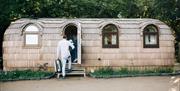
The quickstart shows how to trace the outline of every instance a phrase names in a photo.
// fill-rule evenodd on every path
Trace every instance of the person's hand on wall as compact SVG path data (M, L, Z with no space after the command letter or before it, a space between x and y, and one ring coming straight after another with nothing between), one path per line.
M68 41L74 45L73 41L71 39Z

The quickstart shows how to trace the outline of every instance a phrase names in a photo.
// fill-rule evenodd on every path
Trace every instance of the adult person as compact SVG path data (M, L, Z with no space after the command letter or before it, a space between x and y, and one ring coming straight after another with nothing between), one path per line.
M71 55L71 58L73 63L77 63L77 36L76 35L72 35L70 39L70 41L72 41L75 47L74 50L70 51Z
M61 60L62 66L62 77L64 80L66 73L65 75L65 71L67 60L68 62L68 72L72 71L71 70L71 60L70 49L72 49L73 51L74 47L73 43L72 43L69 41L68 41L66 36L63 36L63 39L58 42L57 51L57 58Z

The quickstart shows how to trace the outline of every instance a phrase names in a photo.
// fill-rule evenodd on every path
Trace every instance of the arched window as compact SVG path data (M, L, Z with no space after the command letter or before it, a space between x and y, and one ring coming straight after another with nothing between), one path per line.
M24 46L27 47L38 47L40 44L40 40L39 42L40 39L39 34L40 36L39 32L40 32L38 27L36 25L32 24L28 24L24 29L23 33L24 35Z
M159 48L159 37L158 28L154 25L149 25L145 27L143 31L143 40L144 48Z
M102 34L102 47L105 48L118 48L119 46L118 30L118 29L115 25L111 24L106 25L103 29Z

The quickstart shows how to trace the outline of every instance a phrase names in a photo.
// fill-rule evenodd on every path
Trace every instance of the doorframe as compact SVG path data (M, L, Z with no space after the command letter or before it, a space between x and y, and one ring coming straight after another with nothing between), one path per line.
M82 34L81 25L78 21L68 21L70 22L66 22L63 27L62 34L63 35L65 35L65 30L69 25L73 25L77 27L77 41L78 49L77 47L78 59L77 57L78 61L77 64L81 64L81 38ZM75 62L74 64L76 64Z

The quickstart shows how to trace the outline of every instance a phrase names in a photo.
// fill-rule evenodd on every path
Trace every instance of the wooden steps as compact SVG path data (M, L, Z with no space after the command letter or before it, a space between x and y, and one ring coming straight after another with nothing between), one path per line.
M70 72L67 71L69 69L66 68L66 72L66 76L82 76L86 77L86 72L84 67L80 67L82 66L79 64L72 64L71 67L72 67L72 71ZM57 72L58 69L61 68L61 63L60 65L59 60L57 60L54 62L55 68L56 73L57 71L56 75L57 73L57 77L58 79L61 75L62 77L62 72ZM69 67L68 66L68 64L66 64L66 67Z
M83 69L73 69L72 72L66 73L68 75L81 75L85 76L85 70Z
M84 68L80 67L72 67L72 71L68 73L66 69L66 76L82 76L86 77L86 73ZM58 73L57 74L57 78L61 78L59 77L62 76L62 73L60 72Z

